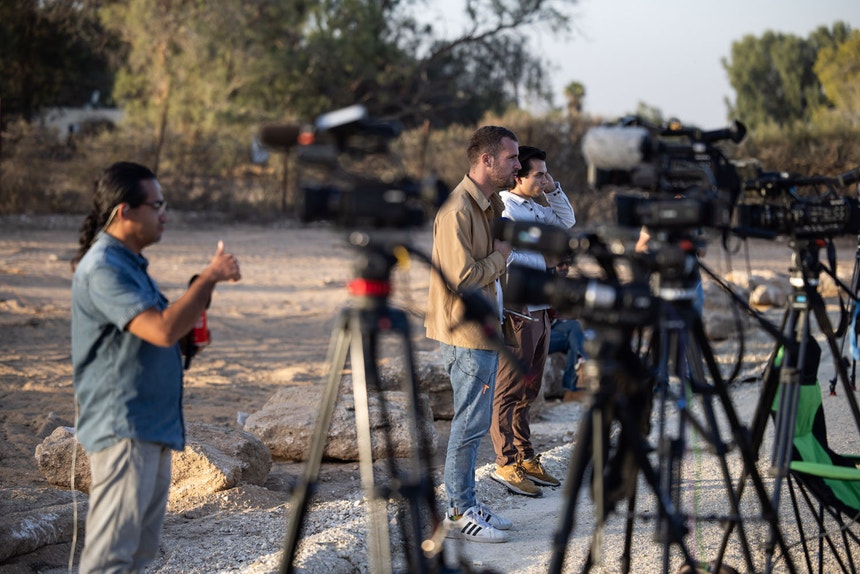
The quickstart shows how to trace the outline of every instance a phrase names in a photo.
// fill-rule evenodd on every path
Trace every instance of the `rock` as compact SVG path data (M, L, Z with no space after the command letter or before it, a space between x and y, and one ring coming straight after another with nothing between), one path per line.
M419 392L427 394L429 401L429 405L436 420L451 420L454 414L453 401L453 394L449 378L443 365L440 351L419 351L414 353L414 362L415 374ZM401 390L402 381L404 373L404 361L400 356L382 363L379 369L379 374L383 390Z
M732 337L738 335L738 323L734 314L730 312L725 313L708 313L704 318L704 326L707 338L712 341L722 341L727 340ZM740 317L740 328L744 330L748 323L744 317Z
M74 488L88 494L91 481L89 459L83 447L75 440L73 427L59 426L35 448L35 457L40 471L51 485L63 488L72 488L71 477L72 459L75 459Z
M548 355L543 375L542 384L542 394L546 399L561 398L564 393L564 389L562 385L564 371L566 364L566 353L552 353Z
M274 458L298 461L307 459L312 435L316 428L323 392L321 386L312 388L291 386L281 389L267 401L263 408L248 417L244 429L260 438L269 447ZM412 414L408 412L405 394L401 391L384 391L381 400L378 393L369 394L369 415L371 423L372 447L375 460L387 457L383 439L386 433L390 432L394 458L408 458L415 442L410 431ZM356 428L354 395L339 393L328 434L328 440L324 453L324 458L346 461L359 460ZM438 440L426 394L420 394L418 407L422 413L422 431L428 440L431 453L435 453ZM386 423L382 420L381 413L383 399L388 415Z
M751 306L756 307L781 306L785 304L786 300L790 294L790 288L787 284L784 286L780 286L773 284L760 284L752 292L749 302Z
M87 497L79 494L75 497L74 492L48 488L9 488L0 490L0 513L3 517L0 527L0 563L10 558L32 552L45 546L71 541L74 531L75 501L77 505L78 530L82 533L88 504Z
M199 495L229 489L241 483L262 484L266 481L271 465L271 454L264 444L252 434L242 431L200 423L187 424L187 443L184 452L173 452L172 467L172 481L169 499L174 501L186 496ZM51 485L70 489L70 475L72 452L75 445L75 488L88 493L91 482L88 457L80 444L75 441L73 429L66 427L59 427L36 448L36 457L40 470Z
M843 290L829 274L822 272L819 278L819 285L818 290L820 295L824 298L834 298L842 295L843 299L847 298ZM850 287L850 278L840 278L840 281L845 285Z
M725 274L724 278L731 283L736 286L750 291L763 284L788 284L788 273L779 273L769 270L754 270L749 273L735 270ZM786 261L786 270L789 268L788 261Z
M241 483L262 485L266 480L271 467L271 452L257 437L250 433L204 423L189 423L187 427L187 443L184 451L174 453L172 463L172 481L169 498L172 502L188 496L194 496L231 489Z

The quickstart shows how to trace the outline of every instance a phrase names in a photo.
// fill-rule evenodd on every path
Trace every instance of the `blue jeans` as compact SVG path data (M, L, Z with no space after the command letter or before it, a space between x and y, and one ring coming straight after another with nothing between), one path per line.
M565 390L576 390L578 385L578 376L576 372L576 363L580 357L585 358L584 349L584 333L579 320L567 320L558 320L553 323L550 333L549 353L562 352L567 352L565 368L563 374L562 385Z
M476 505L475 484L475 472L478 448L481 440L488 432L491 422L496 373L498 364L498 352L458 347L440 343L444 364L452 384L454 409L445 463L444 480L449 509L455 509L455 513L459 514Z

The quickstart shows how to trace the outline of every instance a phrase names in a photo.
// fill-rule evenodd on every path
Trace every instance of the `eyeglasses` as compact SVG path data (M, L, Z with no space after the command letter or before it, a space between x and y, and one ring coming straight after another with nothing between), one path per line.
M166 210L168 205L166 200L158 200L150 202L143 202L142 205L147 205L157 210L159 214L163 214Z

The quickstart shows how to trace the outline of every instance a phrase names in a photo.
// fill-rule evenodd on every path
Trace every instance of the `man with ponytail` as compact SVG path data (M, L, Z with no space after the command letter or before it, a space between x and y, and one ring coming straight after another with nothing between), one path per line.
M89 456L92 476L85 542L79 572L140 572L157 556L171 475L171 451L185 448L185 434L182 407L183 364L178 341L195 326L218 282L240 280L238 261L219 242L213 259L179 299L169 304L147 272L148 262L141 251L161 239L167 220L165 199L156 175L143 165L123 161L109 166L96 184L92 210L81 227L80 250L73 263L72 303L71 318L73 374L77 406L76 434Z

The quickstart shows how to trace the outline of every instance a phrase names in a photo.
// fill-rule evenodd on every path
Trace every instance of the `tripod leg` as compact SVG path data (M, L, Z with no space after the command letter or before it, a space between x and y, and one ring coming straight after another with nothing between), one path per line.
M332 335L328 352L328 376L316 428L313 435L303 474L294 487L291 502L291 512L285 537L283 556L279 572L283 574L291 574L293 570L293 559L306 512L311 491L317 480L337 399L338 389L346 359L350 338L348 310L343 310L338 317Z
M410 451L410 463L405 483L411 494L407 499L409 503L413 542L411 547L414 552L413 561L422 568L414 567L410 571L424 571L429 567L422 558L441 560L442 540L446 532L437 507L431 467L433 457L430 440L425 429L425 419L429 415L420 408L419 391L413 358L412 343L407 315L401 310L389 309L388 313L393 330L399 332L403 346L402 355L404 359L401 388L407 399L407 407L410 414L409 421L413 447ZM421 518L430 518L429 528L425 528Z
M365 388L376 392L383 398L375 357L380 332L384 332L399 339L404 363L400 387L406 400L410 447L406 463L398 459L389 433L383 433L379 438L385 441L385 459L393 487L385 489L376 488L372 473L372 464L364 466L363 481L368 498L372 496L380 502L372 519L380 522L372 527L379 542L389 541L387 501L394 498L397 509L397 522L403 535L405 556L409 572L422 573L436 570L433 560L441 560L442 543L445 533L437 511L431 472L432 455L429 439L425 431L426 415L420 408L407 315L401 311L390 308L372 308L362 311L360 333L354 333L352 350L355 356L352 364L362 366L355 368L354 384L360 384L359 376L363 374ZM384 428L391 428L385 400L379 400L380 420ZM368 428L366 436L370 436L370 421L357 420L361 410L356 402L357 425ZM392 547L379 548L379 560L384 560L386 552L390 556ZM355 394L367 394L360 389L356 389ZM360 350L355 347L355 341L360 341ZM365 459L371 462L372 451ZM429 528L424 527L429 516Z
M636 491L635 489L628 501L627 513L625 529L624 545L621 558L621 562L622 574L629 574L632 563L632 557L631 552L635 522L634 518L636 498Z
M387 497L376 496L373 463L373 451L369 412L369 405L367 388L368 366L374 362L375 358L365 356L371 353L373 346L364 344L363 337L362 321L356 320L351 322L350 364L353 372L352 376L361 481L367 501L368 511L368 563L369 571L387 574L391 572L391 562L390 535L388 526Z
M721 435L713 402L714 390L707 382L707 376L704 368L705 362L704 353L712 353L707 341L699 339L694 328L689 351L691 361L693 377L692 385L701 398L701 403L707 424L703 426L694 425L704 437L708 439L720 466L724 489L728 498L731 514L727 523L737 527L740 545L749 571L755 571L750 545L744 525L741 519L740 494L735 492L732 477L726 457L729 450ZM711 564L713 570L718 571L722 565L723 555L723 547L716 558ZM712 381L719 380L712 375Z
M764 518L771 526L771 535L774 542L773 546L778 546L784 555L789 572L795 573L796 569L789 555L787 546L779 528L779 519L774 505L768 496L762 479L756 467L756 461L749 437L741 425L728 393L725 383L722 379L717 362L709 346L701 346L700 350L708 370L712 373L713 381L713 390L725 408L724 413L744 464L743 481L750 479L761 504L761 511ZM695 338L700 341L706 340L704 329L701 319L697 318L693 323L693 330ZM728 533L734 525L730 524L723 540L724 546L728 539ZM768 550L767 560L772 559L772 550ZM740 493L734 496L739 500ZM725 550L721 547L720 554Z
M815 292L812 301L812 309L814 313L820 329L825 334L832 354L835 360L838 378L842 381L844 391L858 431L860 433L860 409L853 388L849 382L847 372L844 363L838 359L838 351L833 330L826 312L825 305L819 293Z
M577 440L573 450L566 480L564 482L564 495L565 505L561 512L559 525L553 535L551 560L548 572L552 574L560 574L563 568L567 543L574 527L575 517L576 501L584 480L586 469L589 463L594 430L593 423L593 410L600 408L593 400L587 411L583 414L576 434Z

